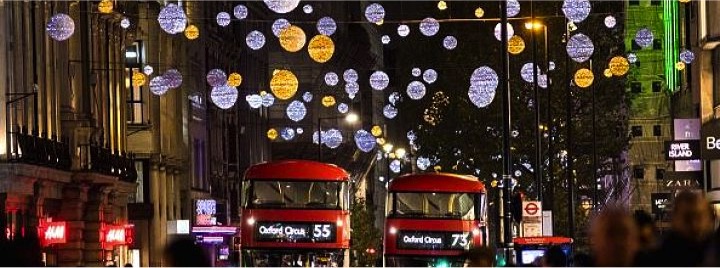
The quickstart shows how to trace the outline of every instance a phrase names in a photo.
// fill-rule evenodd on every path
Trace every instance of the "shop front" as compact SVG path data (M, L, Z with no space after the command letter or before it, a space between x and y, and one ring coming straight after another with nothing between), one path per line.
M119 225L107 224L103 224L100 235L104 258L105 266L123 267L126 264L131 264L135 267L139 267L139 257L133 256L133 248L135 240L135 230L134 225L130 224ZM133 261L137 259L137 263Z
M232 245L234 240L233 238L237 233L237 227L231 226L226 226L227 222L223 216L223 206L219 206L218 201L211 199L198 199L194 201L195 209L194 222L191 233L194 237L197 244L201 245L212 262L212 266L223 267L233 266L231 255L230 245Z

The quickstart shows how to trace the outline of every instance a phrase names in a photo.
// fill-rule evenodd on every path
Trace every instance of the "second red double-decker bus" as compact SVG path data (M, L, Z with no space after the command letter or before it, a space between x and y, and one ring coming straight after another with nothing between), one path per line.
M253 165L246 171L243 182L243 192L244 198L242 212L241 237L241 263L245 266L268 266L325 267L348 266L349 262L350 228L349 207L349 175L345 170L333 165L310 161L298 160L286 160Z
M388 188L388 200L386 204L386 216L384 246L384 261L386 266L440 267L463 266L465 261L463 254L473 247L481 246L487 243L487 232L485 222L486 211L485 186L475 177L441 173L403 175L392 180Z

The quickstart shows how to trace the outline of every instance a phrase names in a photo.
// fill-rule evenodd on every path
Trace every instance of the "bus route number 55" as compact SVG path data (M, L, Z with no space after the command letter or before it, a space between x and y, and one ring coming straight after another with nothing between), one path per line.
M318 238L329 238L331 234L331 225L329 224L315 224L314 226L313 233L313 237Z

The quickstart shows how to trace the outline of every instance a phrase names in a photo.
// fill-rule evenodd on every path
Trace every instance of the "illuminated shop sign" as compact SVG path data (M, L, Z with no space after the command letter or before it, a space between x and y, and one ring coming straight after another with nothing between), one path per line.
M256 224L255 233L255 238L257 241L274 242L335 242L336 238L337 229L335 225L330 223L290 223L268 222L261 222Z
M700 159L700 148L699 141L669 141L665 142L666 160L685 160Z
M397 236L397 248L402 249L412 249L435 250L462 250L469 249L472 243L471 233L462 232L433 232L411 231L407 231L403 232L399 232Z
M101 231L101 237L104 247L109 247L117 245L132 245L134 241L134 226L132 225L116 226L118 225L104 225Z
M38 232L41 239L42 245L47 246L53 244L59 244L66 243L66 233L67 229L66 226L66 222L41 222L38 228Z
M216 212L217 204L215 200L209 199L198 199L195 203L195 212L196 210L195 219L195 225L200 226L212 226L217 224Z

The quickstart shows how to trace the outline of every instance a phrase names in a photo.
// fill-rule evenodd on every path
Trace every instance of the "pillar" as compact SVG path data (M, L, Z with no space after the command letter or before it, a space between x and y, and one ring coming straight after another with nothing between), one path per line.
M84 247L83 258L85 266L98 267L104 266L104 257L100 234L102 226L105 221L105 216L107 200L107 197L109 189L104 186L95 186L87 193L88 198L84 212L85 228L83 234L84 242Z
M159 163L153 162L152 161L149 180L150 184L150 197L153 207L153 216L151 221L152 223L149 245L150 245L148 252L150 257L150 266L156 267L160 267L162 263L162 258L160 244L160 231L161 233L160 209L159 198L160 194L159 183Z
M62 202L59 217L66 221L66 243L57 245L58 249L58 265L65 267L84 266L83 258L85 245L84 238L84 233L85 226L84 217L85 203L88 199L88 187L78 183L72 183L62 188Z
M182 207L181 198L181 193L184 187L183 188L183 183L184 181L180 171L176 169L175 174L175 192L174 190L175 198L175 219L182 219L182 215L181 211Z
M174 214L175 206L175 200L174 193L176 189L175 176L175 169L168 169L166 173L167 188L166 202L167 212L166 214L167 220L175 220L175 212Z
M163 251L167 241L167 186L167 173L166 166L162 165L159 172L159 197L158 202L160 205L160 213L158 218L160 222L160 227L161 229L159 234L158 241L160 245L161 252Z

